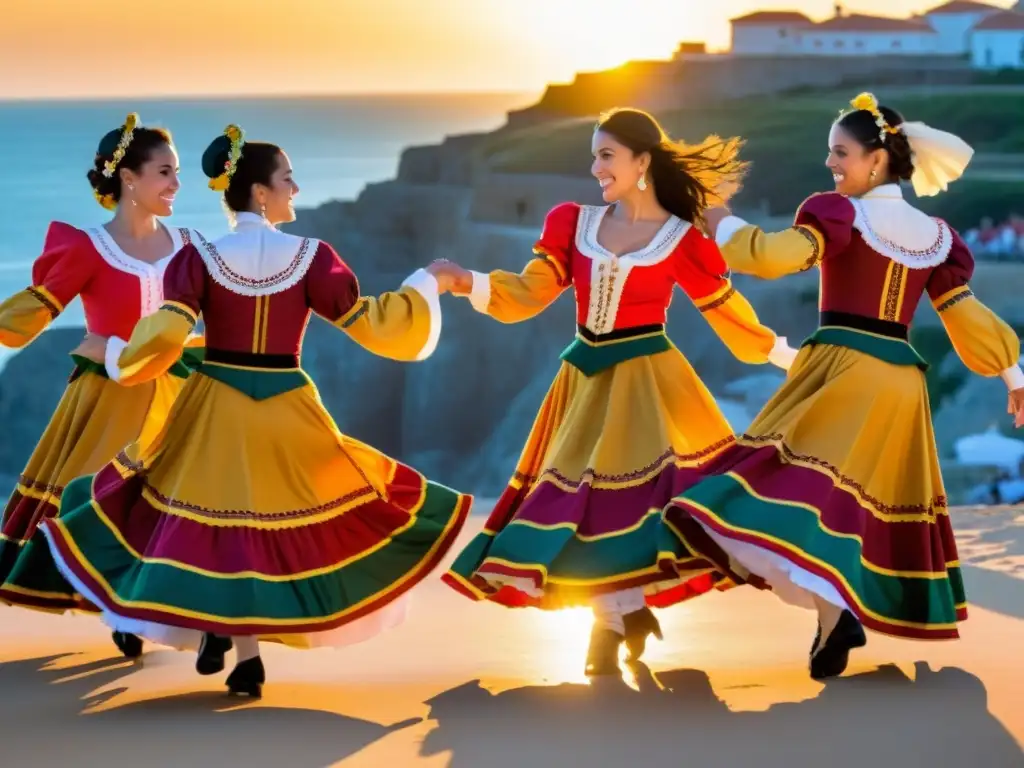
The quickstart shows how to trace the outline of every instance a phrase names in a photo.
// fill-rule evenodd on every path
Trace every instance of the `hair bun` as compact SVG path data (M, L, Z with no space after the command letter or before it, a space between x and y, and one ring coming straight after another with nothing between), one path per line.
M122 136L122 128L116 128L104 135L100 141L95 154L108 158L112 156L117 148Z
M201 163L204 174L211 179L217 178L224 173L225 166L230 159L231 139L225 135L220 135L211 142L203 154Z

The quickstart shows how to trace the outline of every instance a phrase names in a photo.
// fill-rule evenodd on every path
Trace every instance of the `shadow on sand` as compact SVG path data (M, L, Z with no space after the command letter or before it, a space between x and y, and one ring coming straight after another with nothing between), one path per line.
M918 662L915 681L891 664L872 672L831 681L816 698L798 703L777 704L762 712L732 712L715 694L705 672L684 669L657 675L657 682L645 668L638 671L640 693L619 681L594 687L569 684L552 687L524 687L493 695L475 681L440 694L432 700L430 718L438 723L423 742L422 755L452 751L451 768L562 768L570 765L618 768L653 766L716 768L819 766L830 768L864 768L868 766L899 766L905 768L970 765L999 768L1024 765L1024 752L1007 730L988 712L986 690L979 679L959 668L932 669Z
M393 731L421 721L415 720L388 726L317 710L265 706L249 706L220 692L196 692L129 704L85 715L82 709L99 704L119 694L124 688L89 697L89 692L116 682L133 671L132 663L119 658L60 668L45 668L49 663L76 655L69 654L0 664L0 736L2 740L2 765L74 766L78 768L107 768L120 765L171 768L217 766L244 766L248 768L323 768L349 757Z

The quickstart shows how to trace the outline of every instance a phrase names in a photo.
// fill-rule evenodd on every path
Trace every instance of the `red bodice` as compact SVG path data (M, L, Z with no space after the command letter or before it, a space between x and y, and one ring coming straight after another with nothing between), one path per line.
M81 296L87 328L98 335L128 339L140 317L155 312L163 301L163 283L165 272L175 253L193 237L190 230L174 228L169 230L172 241L172 249L167 257L151 264L133 258L125 253L101 227L81 230L61 222L52 222L47 233L42 255L34 262L32 278L34 286L40 286L61 304L55 309L62 311L77 296Z
M869 245L865 235L858 229L869 225L858 218L855 204L837 192L812 195L799 210L794 224L812 227L821 234L824 244L820 262L821 276L820 310L852 314L909 325L925 291L933 301L967 284L973 272L974 260L969 250L956 232L941 221L934 250L902 255L894 250L895 259L883 254Z
M223 263L219 264L216 246L202 242L185 248L176 258L167 272L165 283L165 300L181 303L204 317L206 348L232 352L278 355L298 355L311 310L333 322L343 317L359 300L359 287L355 275L341 260L331 246L323 242L295 237L296 253L294 260L278 274L255 280L235 274ZM275 291L274 280L278 276L287 287ZM288 271L306 270L297 280ZM208 265L199 248L206 249L205 258L212 260L212 267ZM312 260L306 250L313 250Z
M729 290L728 270L714 242L688 222L672 216L645 248L633 253L616 256L599 244L597 235L601 220L610 208L563 203L549 213L535 250L550 260L567 285L571 282L575 290L578 324L599 335L628 328L665 323L674 288L677 284L699 305L718 294L724 299Z

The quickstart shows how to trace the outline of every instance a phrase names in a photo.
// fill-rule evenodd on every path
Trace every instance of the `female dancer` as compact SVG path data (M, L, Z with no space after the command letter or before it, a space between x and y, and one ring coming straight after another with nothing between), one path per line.
M706 461L732 442L732 430L692 367L665 335L666 314L675 284L683 288L730 350L743 362L788 364L785 341L760 324L750 305L732 286L716 246L696 227L714 189L737 184L744 168L737 158L739 141L711 139L695 149L672 142L650 114L623 108L602 117L593 136L593 169L608 207L561 204L548 213L534 257L519 274L497 270L485 276L445 262L458 293L467 293L474 308L504 323L534 318L572 284L577 297L577 336L561 355L563 363L545 399L514 474L482 532L460 555L443 579L469 598L550 609L581 603L593 605L595 620L586 667L588 675L617 674L619 648L625 640L633 660L640 658L649 634L661 637L659 625L646 603L666 605L726 584L708 561L675 557L683 548L658 539L660 510Z
M803 345L785 383L742 437L713 463L711 476L678 496L664 512L668 527L699 556L749 572L752 583L766 582L784 601L819 611L819 628L810 653L810 673L817 680L843 673L851 649L865 645L864 627L893 636L924 639L957 638L957 622L966 619L966 602L932 428L922 360L908 342L908 327L923 293L928 295L962 361L983 376L1001 376L1010 390L1009 410L1024 424L1024 376L1018 364L1021 344L1012 330L974 297L969 285L975 260L958 235L944 222L926 215L904 200L899 182L910 179L918 195L935 195L961 175L973 152L961 139L917 122L905 122L900 115L863 93L831 128L827 165L834 175L836 192L812 196L801 207L791 230L767 234L720 209L709 214L727 263L735 270L771 279L819 265L821 272L820 327Z
M0 303L0 344L19 349L34 340L76 296L81 295L89 337L71 354L76 364L68 386L4 510L0 543L0 598L9 603L48 610L94 609L77 596L55 567L44 539L35 533L40 520L59 514L62 492L72 478L96 471L133 439L147 445L160 429L190 369L179 362L141 387L123 387L108 355L105 364L102 337L128 337L139 318L154 313L162 301L163 277L172 256L194 237L190 230L165 227L158 218L170 215L178 188L178 158L168 131L140 126L137 114L129 115L124 125L101 138L93 167L87 175L98 203L115 214L109 223L82 231L62 222L51 223L42 253L32 269L32 286ZM124 654L132 658L142 653L139 639L115 633L115 641Z
M226 682L230 691L258 696L265 678L257 640L268 639L305 647L364 639L394 621L399 598L428 574L448 551L468 515L471 498L426 480L420 473L339 432L299 362L300 341L312 310L373 352L400 361L424 360L434 351L440 331L439 281L421 269L398 291L375 298L360 296L357 278L327 243L282 233L274 225L294 220L293 197L298 191L287 154L273 144L245 141L240 129L231 125L205 152L202 167L236 219L234 232L213 243L200 237L177 256L166 275L164 303L158 312L142 320L116 361L122 381L132 384L153 380L172 364L200 314L206 319L206 358L177 401L165 429L149 447L136 441L94 476L74 481L65 492L65 515L43 524L53 552L72 584L102 608L112 626L179 647L200 647L196 670L204 675L220 671L233 639L238 663Z

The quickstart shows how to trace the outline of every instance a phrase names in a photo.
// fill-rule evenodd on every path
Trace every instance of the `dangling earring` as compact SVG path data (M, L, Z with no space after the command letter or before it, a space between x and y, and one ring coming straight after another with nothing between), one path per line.
M645 191L648 186L646 182L645 173L642 173L637 183L637 186L640 191Z
M873 181L876 178L877 174L876 170L872 169L868 177Z
M265 203L261 203L261 217L266 220L266 207Z
M137 203L134 197L134 186L132 185L128 185L129 192L131 192L132 193L131 202L133 206L137 206Z

